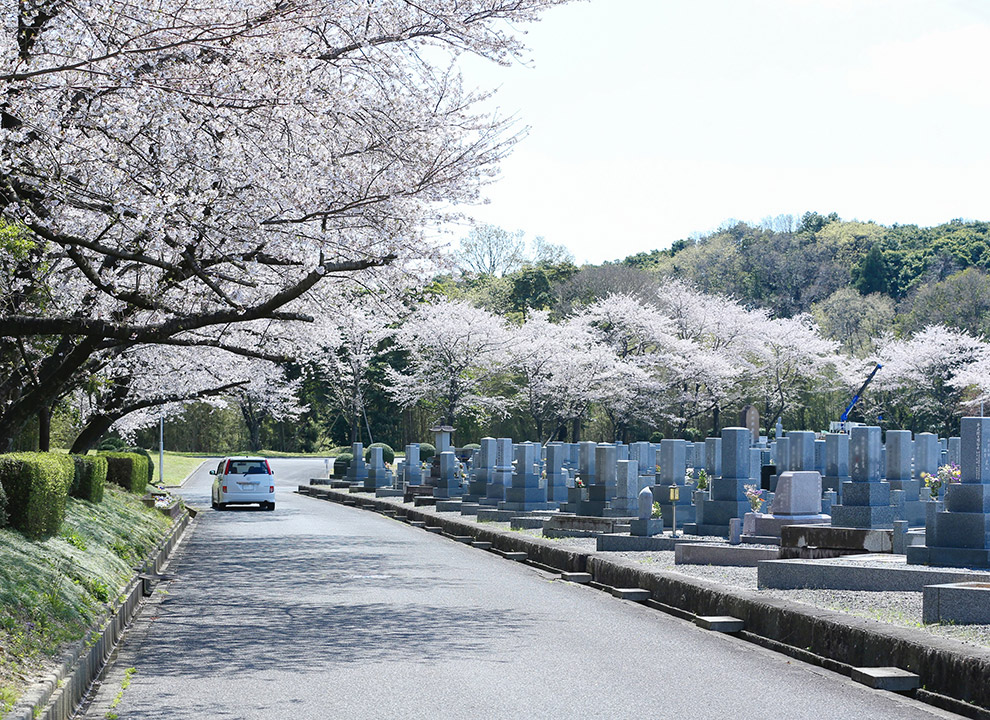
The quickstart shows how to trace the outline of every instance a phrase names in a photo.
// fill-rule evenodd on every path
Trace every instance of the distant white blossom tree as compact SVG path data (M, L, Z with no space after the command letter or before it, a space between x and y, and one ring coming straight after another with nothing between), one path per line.
M495 315L464 302L440 300L422 305L405 321L395 336L397 344L407 351L408 359L406 369L402 371L391 368L387 369L388 390L397 403L404 407L418 404L434 413L436 421L451 423L462 417L481 419L505 416L509 407L508 389L503 373L509 360L509 350L512 337L504 321Z

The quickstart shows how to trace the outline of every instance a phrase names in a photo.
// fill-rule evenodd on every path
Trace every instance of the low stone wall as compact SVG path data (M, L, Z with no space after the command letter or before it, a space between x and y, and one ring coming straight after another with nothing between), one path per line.
M122 592L124 599L118 604L110 618L104 621L103 625L92 630L70 650L62 656L58 671L27 690L15 707L4 716L2 720L66 720L72 716L92 683L102 670L139 606L142 596L142 581L139 574L135 576ZM156 573L169 557L189 525L191 515L184 513L173 525L169 532L158 544L144 562L142 572Z
M650 590L652 600L688 615L729 615L744 620L746 632L794 650L797 655L810 653L824 660L824 665L833 670L849 672L850 667L894 666L918 674L924 690L990 710L990 651L908 629L827 610L798 605L757 592L733 588L705 580L657 570L620 558L555 546L551 542L502 530L483 528L455 517L449 518L386 499L367 498L301 485L299 492L382 512L386 511L442 528L445 533L491 542L494 549L525 552L535 562L566 572L588 572L598 584L625 588L636 587ZM958 712L965 708L953 707Z

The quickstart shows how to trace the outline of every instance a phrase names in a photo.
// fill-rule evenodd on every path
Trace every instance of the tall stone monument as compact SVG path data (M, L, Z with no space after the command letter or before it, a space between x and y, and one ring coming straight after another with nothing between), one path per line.
M892 529L896 511L890 504L890 485L881 479L881 429L876 426L855 426L850 430L850 481L842 483L842 503L831 506L832 526L865 529Z
M953 567L990 568L990 417L968 417L961 420L960 462L961 482L950 484L945 493L945 511L933 514L932 521L926 528L926 545L907 547L907 563Z
M530 442L523 442L515 446L515 470L512 475L510 486L505 489L506 500L498 505L498 509L525 512L535 510L544 510L549 509L545 487L541 487L539 476L536 471L537 465L537 452L540 446Z
M687 534L728 536L730 518L742 518L751 506L745 496L745 485L752 484L759 485L759 478L752 478L751 434L747 428L724 428L720 440L721 454L721 476L710 479L711 500L704 500L698 512L701 517L701 522L686 524L684 529Z
M512 438L500 438L496 440L495 464L490 473L490 479L486 491L486 497L479 502L483 505L496 507L505 500L505 489L511 485L512 467Z
M660 455L659 460L660 472L657 478L657 484L651 488L655 502L660 504L663 521L665 526L673 528L674 507L676 504L676 519L679 527L696 521L695 507L692 503L691 491L695 488L685 486L686 468L686 441L678 439L663 439L660 444ZM679 499L675 503L670 500L670 486L677 486Z

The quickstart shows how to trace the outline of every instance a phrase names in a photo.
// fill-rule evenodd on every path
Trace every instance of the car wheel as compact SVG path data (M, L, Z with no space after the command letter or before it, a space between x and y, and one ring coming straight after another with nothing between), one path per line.
M266 503L265 508L266 510L270 511L274 511L275 509L275 503L273 502L268 502L270 503Z
M222 511L227 509L227 504L222 502L217 504L216 509Z
M215 510L217 509L218 505L216 501L211 496L211 507Z

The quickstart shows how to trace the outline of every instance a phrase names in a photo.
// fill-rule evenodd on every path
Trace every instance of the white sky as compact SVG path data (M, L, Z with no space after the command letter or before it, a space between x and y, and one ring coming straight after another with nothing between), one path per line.
M540 23L527 27L532 65L503 68L469 58L464 64L466 86L501 87L493 104L531 128L528 136L503 164L501 178L486 190L491 204L463 209L478 220L566 245L580 261L599 262L668 246L675 240L711 230L731 218L752 222L783 213L836 212L844 219L934 225L958 217L988 220L990 147L990 3L985 0L589 0L551 9Z

